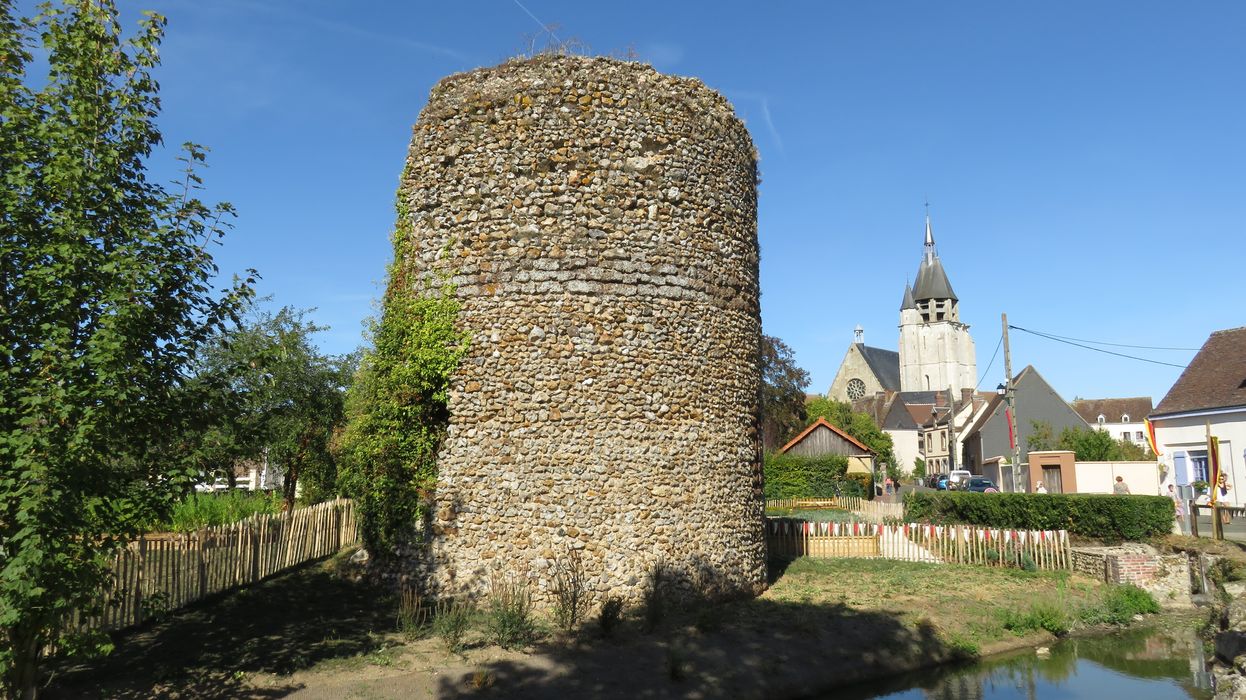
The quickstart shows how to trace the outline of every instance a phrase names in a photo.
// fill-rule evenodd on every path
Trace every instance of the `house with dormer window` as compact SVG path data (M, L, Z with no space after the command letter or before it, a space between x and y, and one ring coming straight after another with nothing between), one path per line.
M1130 442L1145 448L1148 447L1145 435L1145 420L1153 409L1152 397L1133 397L1129 398L1075 399L1070 405L1090 427L1106 432L1114 439Z
M1188 496L1192 496L1191 483L1209 480L1208 434L1219 438L1221 469L1231 487L1226 500L1236 507L1246 502L1246 368L1246 326L1213 332L1172 387L1148 417L1154 426L1159 460L1171 467L1171 480Z

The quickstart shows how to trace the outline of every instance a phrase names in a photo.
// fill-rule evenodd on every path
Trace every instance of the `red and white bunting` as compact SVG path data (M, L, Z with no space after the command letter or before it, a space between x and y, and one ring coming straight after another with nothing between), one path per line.
M1025 544L1027 537L1027 532L1023 530L1017 532L1018 537L1021 544Z

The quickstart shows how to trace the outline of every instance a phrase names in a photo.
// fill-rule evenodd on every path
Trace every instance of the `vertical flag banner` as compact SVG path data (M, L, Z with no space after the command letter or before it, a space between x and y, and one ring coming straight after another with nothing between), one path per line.
M1010 443L1010 447L1015 450L1017 446L1016 436L1015 435L1012 427L1013 423L1011 416L1011 409L1006 408L1005 412L1006 422L1008 426Z
M1220 494L1219 493L1218 483L1221 472L1219 449L1219 438L1214 436L1209 436L1208 441L1208 463L1211 497L1211 504L1216 504Z
M1153 424L1149 419L1144 419L1145 433L1149 446L1152 452L1157 458L1161 456L1161 452L1158 448L1155 435L1155 429Z

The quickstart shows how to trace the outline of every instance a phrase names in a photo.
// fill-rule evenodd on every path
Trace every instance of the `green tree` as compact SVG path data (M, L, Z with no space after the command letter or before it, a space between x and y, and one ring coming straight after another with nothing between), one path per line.
M1027 447L1027 451L1036 451L1051 450L1056 448L1057 442L1052 425L1049 422L1040 420L1031 420L1031 425L1032 429L1031 433L1026 439Z
M109 556L185 491L194 475L180 439L200 414L189 393L180 390L197 347L235 318L250 289L249 281L236 282L222 293L215 290L212 252L234 211L227 205L207 206L194 195L202 184L193 166L203 159L203 150L189 145L182 187L172 192L146 179L147 162L162 137L157 127L158 87L153 76L164 18L147 14L134 37L123 39L111 0L69 0L30 19L17 17L12 0L0 0L0 241L0 471L0 669L8 696L35 697L40 651L51 642L68 649L97 647L102 638L78 639L63 631L72 611L93 612L108 581ZM47 68L45 76L27 74L36 65ZM37 46L41 62L31 61Z
M824 418L870 448L874 453L878 462L886 465L887 474L893 478L899 478L902 474L901 465L897 465L894 453L894 442L891 436L882 430L869 414L861 412L853 412L850 404L830 399L824 396L818 396L809 400L805 407L807 416L806 425L820 417Z
M1105 431L1089 428L1066 428L1061 431L1058 443L1059 449L1073 451L1078 461L1117 461L1123 459L1120 445Z
M762 394L761 401L762 432L764 448L769 451L777 448L806 425L805 390L810 384L809 373L796 365L794 351L779 338L763 334L761 352Z
M226 473L232 479L236 462L265 456L285 474L283 493L287 509L293 507L297 483L303 478L305 499L313 502L335 494L337 465L330 449L331 438L344 422L344 398L356 364L353 356L324 356L312 341L315 334L327 329L306 321L307 312L285 307L274 313L255 310L243 325L217 333L199 355L191 388L206 397L216 419L201 436L196 454L204 476Z

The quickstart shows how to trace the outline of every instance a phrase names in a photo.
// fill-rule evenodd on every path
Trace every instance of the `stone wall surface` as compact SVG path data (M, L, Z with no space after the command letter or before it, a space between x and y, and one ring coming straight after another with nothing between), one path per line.
M726 100L696 80L661 75L648 66L600 58L540 57L449 77L436 86L415 128L400 192L413 228L407 259L397 263L407 284L450 278L462 303L459 324L471 334L471 349L457 372L449 398L450 424L441 450L428 560L412 564L439 591L483 593L497 577L526 580L538 598L548 598L556 564L578 549L592 589L625 597L638 596L654 566L725 593L754 592L764 587L765 559L758 431L760 321L756 221L756 156L749 134Z
M1193 605L1191 597L1191 571L1188 557L1184 553L1167 555L1161 554L1148 544L1132 543L1113 547L1077 547L1072 549L1072 567L1075 572L1114 584L1131 584L1150 592L1162 607L1189 607Z

